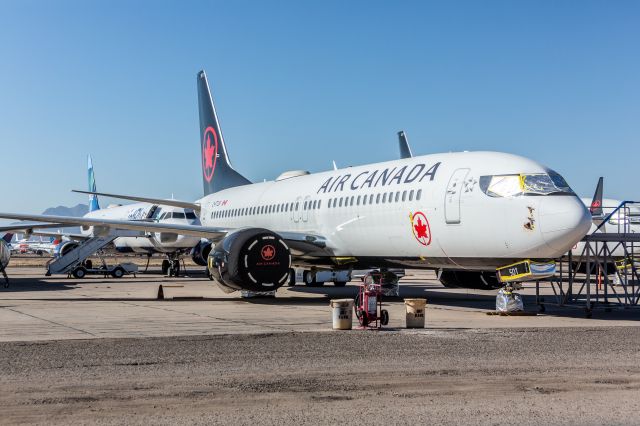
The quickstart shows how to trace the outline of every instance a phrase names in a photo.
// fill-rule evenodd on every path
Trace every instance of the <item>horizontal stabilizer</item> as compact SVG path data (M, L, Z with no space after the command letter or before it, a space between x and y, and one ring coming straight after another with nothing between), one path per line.
M87 194L92 194L94 195L133 201L144 202L161 205L170 206L187 209L191 209L197 212L201 211L200 210L200 205L195 203L184 201L169 199L162 199L145 197L131 196L119 194L115 194L96 192L77 190L72 190L72 192Z

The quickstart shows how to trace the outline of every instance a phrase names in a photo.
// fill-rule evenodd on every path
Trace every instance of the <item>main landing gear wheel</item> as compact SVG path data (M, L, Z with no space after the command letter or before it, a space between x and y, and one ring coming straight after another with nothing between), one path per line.
M316 281L316 275L314 272L310 271L304 271L303 276L303 282L304 280L306 286L311 287L320 287L324 285L324 282L320 282Z
M296 274L294 269L290 269L289 274L289 278L287 284L290 287L294 287L296 284Z
M347 283L348 282L338 281L336 282L334 282L334 286L337 287L345 287Z

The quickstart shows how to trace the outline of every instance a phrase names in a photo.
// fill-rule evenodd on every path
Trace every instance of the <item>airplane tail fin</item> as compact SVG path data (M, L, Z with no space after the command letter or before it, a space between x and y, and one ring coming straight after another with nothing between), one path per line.
M197 78L199 112L202 164L204 195L214 193L229 188L250 184L251 182L235 170L230 162L219 123L205 71L199 71Z
M603 177L600 177L594 195L590 208L590 211L593 216L601 216L603 213L602 205L603 199Z
M96 192L96 185L94 171L92 163L92 159L90 155L88 157L88 190L92 192ZM95 211L100 209L98 198L98 196L94 194L89 194L89 212Z
M402 159L411 158L413 157L406 135L404 131L399 131L398 134L399 141L400 157Z
M14 234L12 233L6 232L2 238L8 245L10 243L12 239Z

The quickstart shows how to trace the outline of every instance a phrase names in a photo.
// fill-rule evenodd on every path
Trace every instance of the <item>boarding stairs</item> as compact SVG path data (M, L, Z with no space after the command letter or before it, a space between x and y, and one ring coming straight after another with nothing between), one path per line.
M83 241L77 246L73 248L63 255L57 258L48 264L47 276L54 274L68 274L90 256L94 254L109 244L119 236L117 235L112 234L105 236L96 236Z

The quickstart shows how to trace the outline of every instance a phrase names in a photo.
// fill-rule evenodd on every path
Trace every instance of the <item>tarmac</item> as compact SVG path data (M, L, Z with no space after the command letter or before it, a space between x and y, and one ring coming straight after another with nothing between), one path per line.
M168 278L158 274L140 274L119 279L91 276L80 280L63 276L44 277L40 268L9 268L11 287L0 291L0 341L27 341L73 339L245 334L288 332L330 331L332 324L330 299L355 298L358 288L355 282L343 288L336 288L329 284L319 288L311 288L301 285L281 288L274 299L242 298L238 292L226 294L204 276L201 270L191 267L191 277ZM640 310L595 311L592 319L586 319L583 310L572 308L551 308L541 315L505 317L486 315L495 310L495 291L444 288L430 271L410 271L401 281L400 298L386 298L385 307L391 316L388 329L400 332L405 329L405 308L402 298L427 298L426 329L453 329L486 328L636 326L640 323ZM527 284L523 292L526 311L536 313L533 284ZM159 285L163 285L164 300L157 300ZM545 288L543 293L550 297L551 289Z
M494 310L496 292L442 288L431 272L410 272L401 282L401 297L385 299L384 306L390 313L390 325L382 330L333 331L329 299L354 297L358 286L309 288L302 285L282 288L273 299L242 299L239 294L224 294L197 269L190 267L191 277L167 278L155 273L117 279L94 276L80 280L64 277L44 277L41 268L10 267L11 287L0 291L0 424L331 424L356 422L374 425L421 423L456 424L637 424L640 382L639 320L638 310L596 310L589 320L580 309L549 307L543 315L505 317L486 315ZM403 298L427 298L426 329L406 329ZM537 313L532 284L522 291L527 311ZM158 285L162 284L165 300L157 300ZM545 287L545 298L553 293Z

